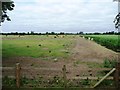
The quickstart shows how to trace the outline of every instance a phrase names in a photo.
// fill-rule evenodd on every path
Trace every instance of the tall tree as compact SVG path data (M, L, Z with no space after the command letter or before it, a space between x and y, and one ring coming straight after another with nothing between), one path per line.
M116 16L114 21L115 25L115 28L118 28L120 25L120 11L117 16L116 14Z
M4 20L10 21L11 21L11 20L8 15L7 12L8 11L12 11L13 10L15 6L13 1L9 0L9 2L0 2L1 4L0 9L1 7L1 12L0 10L1 14L0 17L1 15L0 19L1 17L0 23L6 21Z

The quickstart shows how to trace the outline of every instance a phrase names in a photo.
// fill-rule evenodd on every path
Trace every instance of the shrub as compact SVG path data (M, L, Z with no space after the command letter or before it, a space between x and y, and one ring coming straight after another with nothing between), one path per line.
M3 76L2 82L3 86L7 87L11 87L16 86L16 80L8 77L9 76L5 76L4 78Z
M118 61L114 60L105 59L103 63L103 66L106 68L114 68L117 62Z
M26 47L29 48L31 46L27 45Z
M81 81L81 84L84 85L90 85L90 81L87 77L87 79Z

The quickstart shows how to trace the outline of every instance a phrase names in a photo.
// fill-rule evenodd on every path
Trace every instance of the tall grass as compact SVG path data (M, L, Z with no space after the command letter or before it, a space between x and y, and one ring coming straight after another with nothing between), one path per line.
M93 40L99 44L101 44L101 45L106 47L107 48L111 49L117 52L119 52L120 50L120 45L119 40L120 42L118 35L85 35L86 38L90 37L94 39Z

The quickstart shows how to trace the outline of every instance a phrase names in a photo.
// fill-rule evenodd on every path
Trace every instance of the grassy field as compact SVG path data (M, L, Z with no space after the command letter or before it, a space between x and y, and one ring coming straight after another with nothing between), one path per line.
M118 35L85 35L86 38L90 37L94 39L93 40L99 44L101 44L101 45L106 47L115 51L119 51L120 50L119 46L120 48L119 37Z
M15 36L11 35L13 36L3 36L2 45L2 51L3 57L9 57L20 56L35 57L39 57L43 58L45 57L49 57L53 58L57 57L61 58L60 57L66 58L69 54L69 50L71 46L72 47L74 40L74 38L70 36L52 36L54 35L49 36L45 35L35 36L24 36L18 37L20 36Z
M80 35L58 35L60 36L52 35L27 35L23 36L13 35L4 36L3 34L2 39L2 49L3 59L2 63L3 67L7 67L7 68L11 67L15 67L16 63L20 63L21 66L23 70L22 73L22 79L23 87L63 87L63 76L61 71L63 70L63 65L66 65L66 70L68 70L66 74L68 79L68 87L90 87L94 85L97 81L92 81L87 79L83 80L75 80L71 78L76 77L84 77L95 76L99 77L104 75L104 73L98 72L91 69L98 68L113 68L115 63L116 63L114 59L116 59L117 55L117 53L107 49L97 44L92 41L81 38ZM12 79L6 76L15 76L14 72L16 71L12 70L6 69L3 73L4 78L3 79L3 84L4 86L13 87L15 86L15 79ZM107 38L116 41L117 36L105 36L93 35L91 36L86 36L86 38L90 37L94 37L94 41L97 37L101 38L101 37L108 41ZM109 87L111 84L112 86L111 82L107 82ZM24 68L29 68L25 71ZM57 61L53 60L57 59ZM31 84L31 86L28 85Z
M54 36L56 35L48 35L50 36L44 35L38 35L31 36L33 35L26 36L28 35L24 36L19 37L19 36L10 35L8 36L2 36L2 51L3 57L10 57L19 56L32 57L39 58L37 57L45 58L49 57L50 58L59 58L61 57L66 58L70 55L70 51L71 47L75 44L74 41L75 36L71 35L66 36L64 35ZM120 43L117 42L119 42L118 35L85 35L86 38L90 37L94 39L97 43L102 45L106 47L115 51L116 51L120 50L119 47L120 47ZM76 37L78 37L77 35Z

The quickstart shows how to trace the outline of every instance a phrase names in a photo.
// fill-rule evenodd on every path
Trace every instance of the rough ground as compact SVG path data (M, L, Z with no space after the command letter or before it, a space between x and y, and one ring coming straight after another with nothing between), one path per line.
M22 57L21 57L3 58L3 67L14 67L16 63L20 63L22 68L22 75L24 76L28 76L32 78L42 76L47 77L51 77L57 75L62 76L62 69L63 65L66 65L67 69L67 74L68 78L77 76L81 76L88 75L90 74L88 70L90 68L88 64L90 64L92 65L92 63L99 64L101 64L105 58L113 59L117 59L118 55L117 53L102 46L101 46L94 42L80 37L78 39L78 37L74 40L76 40L76 42L74 46L71 50L71 54L69 58L66 61L65 59L61 60L53 61L55 60L41 60L41 58ZM11 75L11 77L14 73L14 71L10 70L3 70L3 76L7 75ZM30 68L28 69L23 69L24 68ZM91 67L91 68L92 69L94 67ZM92 74L95 75L95 73ZM95 67L96 68L97 64Z

